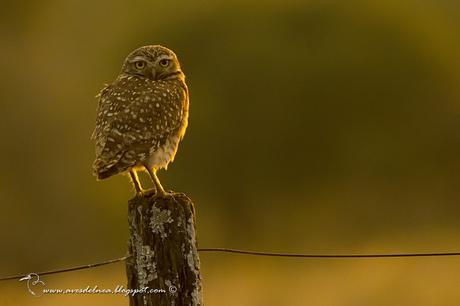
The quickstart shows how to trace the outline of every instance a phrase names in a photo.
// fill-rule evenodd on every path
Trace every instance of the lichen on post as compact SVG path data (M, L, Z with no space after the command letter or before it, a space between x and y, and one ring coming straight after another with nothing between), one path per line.
M193 202L183 193L172 193L165 197L141 197L137 196L129 201L129 209L128 216L130 235L128 243L128 258L126 262L126 266L128 281L128 289L135 290L145 289L141 293L130 295L130 306L151 305L203 305L202 298L202 290L200 272L200 263L198 254L195 227L195 215ZM149 293L149 290L156 290L156 292Z

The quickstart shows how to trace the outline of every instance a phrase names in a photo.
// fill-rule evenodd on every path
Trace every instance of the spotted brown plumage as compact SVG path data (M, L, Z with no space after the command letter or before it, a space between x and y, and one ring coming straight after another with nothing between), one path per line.
M97 111L96 127L92 136L96 144L96 159L93 165L93 170L98 179L104 179L113 175L129 171L137 193L143 192L137 177L137 171L146 169L149 173L155 184L158 194L165 194L156 175L156 171L161 168L167 168L168 164L174 159L179 142L184 135L188 120L188 91L183 74L176 56L172 51L164 47L156 45L142 47L132 52L125 60L120 74L112 84L106 86L99 94L99 105Z

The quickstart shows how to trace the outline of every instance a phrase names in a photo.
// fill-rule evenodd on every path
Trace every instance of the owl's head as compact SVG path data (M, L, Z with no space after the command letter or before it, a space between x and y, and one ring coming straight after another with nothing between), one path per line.
M138 76L142 76L154 80L177 79L184 79L185 77L181 70L179 62L174 52L167 48L159 45L150 45L141 47L135 50L127 56L121 70L121 75Z

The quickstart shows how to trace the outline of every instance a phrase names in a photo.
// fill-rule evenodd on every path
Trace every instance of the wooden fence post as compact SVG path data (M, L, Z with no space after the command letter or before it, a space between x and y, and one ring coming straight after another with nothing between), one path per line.
M145 292L130 295L130 306L184 305L188 306L203 305L200 271L200 263L197 248L195 225L195 215L193 202L183 193L173 193L165 198L157 197L135 197L129 201L128 217L130 236L128 244L128 258L126 262L126 267L128 282L128 289L137 290L145 288ZM157 292L149 293L149 290L157 289ZM159 288L166 292L158 292Z

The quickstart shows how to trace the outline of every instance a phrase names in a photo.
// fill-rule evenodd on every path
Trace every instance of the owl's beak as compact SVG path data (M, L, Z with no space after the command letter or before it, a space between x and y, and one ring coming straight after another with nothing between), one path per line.
M157 78L156 77L156 70L154 69L151 70L152 78L153 79Z

